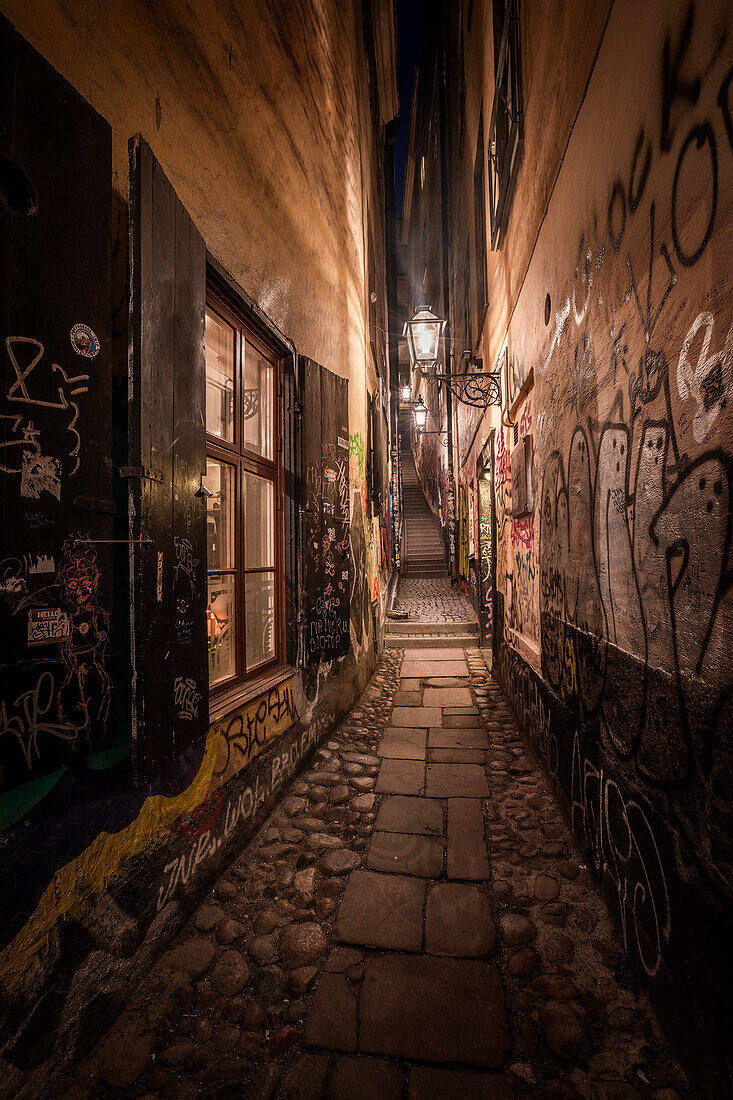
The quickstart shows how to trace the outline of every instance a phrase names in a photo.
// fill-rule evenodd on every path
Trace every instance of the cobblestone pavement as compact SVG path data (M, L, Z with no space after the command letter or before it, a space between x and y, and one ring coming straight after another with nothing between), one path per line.
M429 623L471 623L476 621L476 614L468 598L459 587L451 587L450 578L400 578L395 607L409 612L410 621Z
M320 751L313 767L293 783L275 812L196 912L187 928L134 996L113 1032L79 1073L70 1097L134 1096L184 1100L207 1096L328 1100L571 1098L674 1100L690 1095L645 998L640 994L599 896L535 760L528 754L499 687L490 677L480 651L454 648L387 652L360 703Z

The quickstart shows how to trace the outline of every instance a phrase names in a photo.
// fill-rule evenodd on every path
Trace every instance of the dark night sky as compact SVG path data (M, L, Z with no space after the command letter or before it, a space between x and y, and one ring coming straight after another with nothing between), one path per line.
M398 47L398 65L402 116L403 120L399 135L395 145L395 168L396 208L397 216L401 218L402 210L405 169L410 119L409 115L411 106L414 77L414 71L419 55L422 0L396 0Z

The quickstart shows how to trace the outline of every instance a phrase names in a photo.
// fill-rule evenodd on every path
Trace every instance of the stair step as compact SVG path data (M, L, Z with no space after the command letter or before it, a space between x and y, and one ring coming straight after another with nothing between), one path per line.
M447 635L456 634L469 634L478 635L478 623L424 623L413 620L393 620L387 619L387 634L394 634L416 635L424 634L430 635L441 631Z
M475 635L455 635L447 636L443 634L410 636L386 634L385 639L385 646L393 648L454 648L459 649L466 648L476 648L478 639Z

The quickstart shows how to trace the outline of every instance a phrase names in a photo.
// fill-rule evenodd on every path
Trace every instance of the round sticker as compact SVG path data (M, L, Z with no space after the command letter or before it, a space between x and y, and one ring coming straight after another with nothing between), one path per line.
M96 356L100 349L99 341L95 333L89 326L82 324L77 324L72 327L70 334L70 338L72 347L76 353L88 358L92 358Z

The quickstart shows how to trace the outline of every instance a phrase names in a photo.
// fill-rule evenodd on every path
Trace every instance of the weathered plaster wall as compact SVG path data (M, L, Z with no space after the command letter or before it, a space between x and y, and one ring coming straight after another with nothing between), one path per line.
M545 216L537 240L508 328L492 336L524 377L533 369L534 385L514 416L534 440L535 513L524 520L511 519L511 434L487 415L468 459L473 462L492 424L497 428L496 457L498 671L517 712L567 799L575 830L601 880L631 960L644 975L695 1076L708 1096L725 1095L731 1086L728 982L733 891L733 734L730 703L733 630L730 580L733 340L730 258L733 241L733 124L730 14L725 4L639 4L616 0ZM539 109L532 83L525 90L527 117L523 170L536 155L529 120ZM539 48L529 17L523 38L530 70ZM517 192L511 218L526 216ZM503 263L518 265L506 240Z
M367 312L366 271L367 212L379 210L370 126L367 76L359 5L328 0L306 3L218 0L167 0L153 5L142 0L113 0L104 4L3 0L2 11L15 27L106 118L112 127L114 188L124 197L128 190L128 138L139 131L148 142L216 259L303 353L350 380L350 424L363 434Z
M0 971L4 1005L2 1074L41 1095L61 1076L66 1062L94 1041L123 1000L124 989L181 922L208 880L267 812L285 779L301 766L318 741L361 692L373 667L384 608L387 568L367 491L368 396L378 386L369 348L367 242L371 226L376 290L385 299L379 134L375 130L360 5L334 3L126 3L5 3L1 9L18 30L112 125L116 239L112 311L115 364L124 378L127 350L126 209L128 190L128 138L140 130L148 141L215 258L301 353L349 380L351 543L351 651L346 657L296 674L211 727L206 738L193 746L146 789L132 787L129 735L100 771L70 770L0 796L4 892Z

